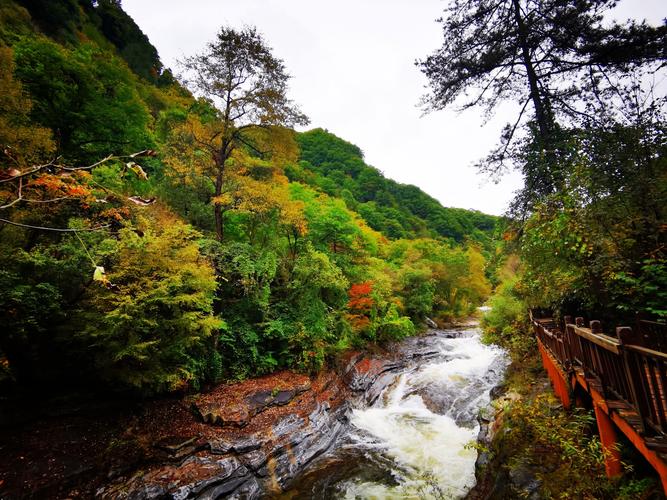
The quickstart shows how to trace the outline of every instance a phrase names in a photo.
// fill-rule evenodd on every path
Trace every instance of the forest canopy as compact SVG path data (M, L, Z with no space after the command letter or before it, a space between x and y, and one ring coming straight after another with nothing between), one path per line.
M287 69L254 28L223 27L209 47L186 61L181 82L162 65L154 47L117 1L58 0L54 2L5 0L0 6L0 80L5 91L0 98L0 391L111 391L142 395L194 390L219 381L255 376L286 367L313 373L344 350L400 339L421 329L426 316L448 318L467 315L491 293L486 260L491 254L498 219L478 212L446 208L417 188L395 183L364 162L361 149L319 128L298 134L289 127L306 120L289 97ZM231 87L222 87L222 77L232 77Z

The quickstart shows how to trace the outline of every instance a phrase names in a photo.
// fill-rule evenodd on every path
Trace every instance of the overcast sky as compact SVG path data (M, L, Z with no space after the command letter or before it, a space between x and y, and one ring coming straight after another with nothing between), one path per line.
M131 15L157 48L164 64L173 69L177 59L200 52L223 25L233 26L256 25L278 57L283 59L291 76L290 96L312 120L309 128L321 127L357 145L364 151L366 161L394 180L417 185L446 206L477 209L490 214L501 214L521 182L518 174L509 174L497 185L473 168L473 163L484 156L495 145L502 126L513 117L511 105L499 110L494 118L486 123L478 109L459 114L447 110L423 116L417 105L420 97L425 91L426 79L414 64L415 59L424 58L441 45L442 30L436 22L447 2L440 0L191 0L122 0L123 8ZM656 22L667 15L666 0L625 0L617 10L619 18L640 17Z

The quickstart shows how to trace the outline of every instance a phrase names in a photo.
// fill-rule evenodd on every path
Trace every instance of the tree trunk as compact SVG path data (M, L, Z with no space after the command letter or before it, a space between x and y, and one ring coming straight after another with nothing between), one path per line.
M520 0L513 0L514 14L515 20L517 24L519 39L522 55L523 64L526 69L530 92L531 101L533 102L536 118L540 132L541 140L545 142L548 138L552 129L552 119L548 104L541 96L538 83L538 78L532 60L528 43L528 36L527 29L521 11Z
M230 140L224 139L218 152L213 155L213 161L215 162L216 168L215 190L214 195L217 199L222 193L226 162L229 158L233 149ZM224 213L222 205L219 203L214 203L214 211L216 235L218 241L222 242L224 238Z
M216 231L216 236L218 241L222 242L224 238L224 216L221 204L216 202L214 205L215 227ZM215 196L217 197L221 196L222 190L224 171L224 162L223 165L219 165L217 171L215 187Z

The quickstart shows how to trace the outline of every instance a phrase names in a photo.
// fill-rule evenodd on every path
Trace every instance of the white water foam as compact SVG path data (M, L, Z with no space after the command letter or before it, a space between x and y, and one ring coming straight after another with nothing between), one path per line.
M413 372L403 373L374 407L354 410L350 421L358 433L357 440L370 449L380 452L395 464L392 473L397 484L391 485L350 479L345 486L345 499L383 499L462 498L475 483L475 462L478 455L473 445L480 429L474 417L458 425L456 419L463 413L476 416L480 409L489 404L489 390L500 381L505 363L505 354L499 347L482 345L476 332L467 337L439 340L441 355ZM446 406L435 411L429 408L422 397L415 392L426 391L452 395ZM459 402L458 393L465 397Z

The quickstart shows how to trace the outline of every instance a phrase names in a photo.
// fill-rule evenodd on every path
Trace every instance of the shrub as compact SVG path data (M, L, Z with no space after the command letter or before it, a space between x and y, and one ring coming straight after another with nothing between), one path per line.
M516 279L512 278L499 286L494 294L488 302L490 309L483 317L481 322L484 332L484 338L486 342L498 344L510 350L513 357L518 358L524 358L535 346L535 342L527 321L527 306L515 292Z
M415 327L409 317L399 315L396 305L392 304L378 326L377 332L377 336L380 341L394 341L401 340L409 336L414 335L415 331Z

